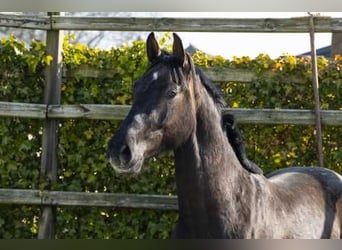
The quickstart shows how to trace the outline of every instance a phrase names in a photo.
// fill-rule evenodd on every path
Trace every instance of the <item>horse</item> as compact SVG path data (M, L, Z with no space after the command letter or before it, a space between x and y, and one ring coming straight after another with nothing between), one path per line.
M173 48L171 53L161 50L153 32L148 35L146 43L147 55L150 65L146 72L134 83L132 107L116 133L108 142L108 159L115 171L119 173L138 173L141 169L145 159L169 150L174 150L175 174L179 216L177 224L171 235L176 238L211 238L244 239L253 238L276 239L299 238L309 239L314 238L342 238L342 177L334 171L319 167L292 167L280 169L266 176L252 173L242 166L227 137L222 125L221 115L223 98L211 82L207 80L202 71L195 67L190 55L185 52L181 39L177 34L173 33Z

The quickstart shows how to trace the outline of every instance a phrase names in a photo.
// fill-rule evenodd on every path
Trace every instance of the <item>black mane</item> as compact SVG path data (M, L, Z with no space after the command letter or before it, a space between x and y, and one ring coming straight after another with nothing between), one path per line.
M196 67L195 69L197 74L199 75L201 82L207 91L213 99L215 103L215 104L219 111L226 105L225 101L222 95L221 89L217 86L213 84L213 82L209 80L200 68Z

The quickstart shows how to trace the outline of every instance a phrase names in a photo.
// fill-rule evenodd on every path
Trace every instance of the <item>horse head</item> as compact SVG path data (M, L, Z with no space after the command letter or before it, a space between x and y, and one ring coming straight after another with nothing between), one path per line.
M131 109L117 132L110 140L108 146L108 155L110 163L117 172L124 173L135 173L139 172L144 160L161 152L167 150L172 150L176 148L180 145L188 138L195 128L196 116L194 98L193 79L196 75L195 68L190 56L184 50L181 39L175 34L173 34L174 39L172 55L160 49L153 32L147 37L147 56L150 62L150 66L147 70L135 83L133 89L133 101Z

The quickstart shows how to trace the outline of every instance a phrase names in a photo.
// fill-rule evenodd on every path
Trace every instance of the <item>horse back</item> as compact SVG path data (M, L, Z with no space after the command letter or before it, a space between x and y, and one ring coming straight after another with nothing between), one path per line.
M269 182L281 201L280 204L283 204L288 210L290 215L292 213L294 224L296 219L295 214L301 213L303 217L303 213L307 214L307 218L312 220L317 219L317 225L323 224L323 226L320 238L342 238L342 176L331 170L325 168L315 167L291 167L278 170L267 175Z
M337 200L342 194L342 176L335 172L326 168L318 167L288 167L290 168L285 168L272 172L266 176L268 180L275 183L278 182L285 182L289 185L294 184L291 182L296 182L297 179L301 179L304 183L309 185L313 184L317 185L318 183L322 190L328 191L331 195L335 195Z

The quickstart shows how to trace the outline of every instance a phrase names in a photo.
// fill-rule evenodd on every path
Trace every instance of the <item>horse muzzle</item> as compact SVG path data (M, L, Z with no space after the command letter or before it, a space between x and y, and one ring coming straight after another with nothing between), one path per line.
M139 173L144 161L143 152L142 148L136 149L135 144L131 145L123 143L124 144L119 144L114 140L110 140L108 148L108 158L110 163L114 170L118 173Z

